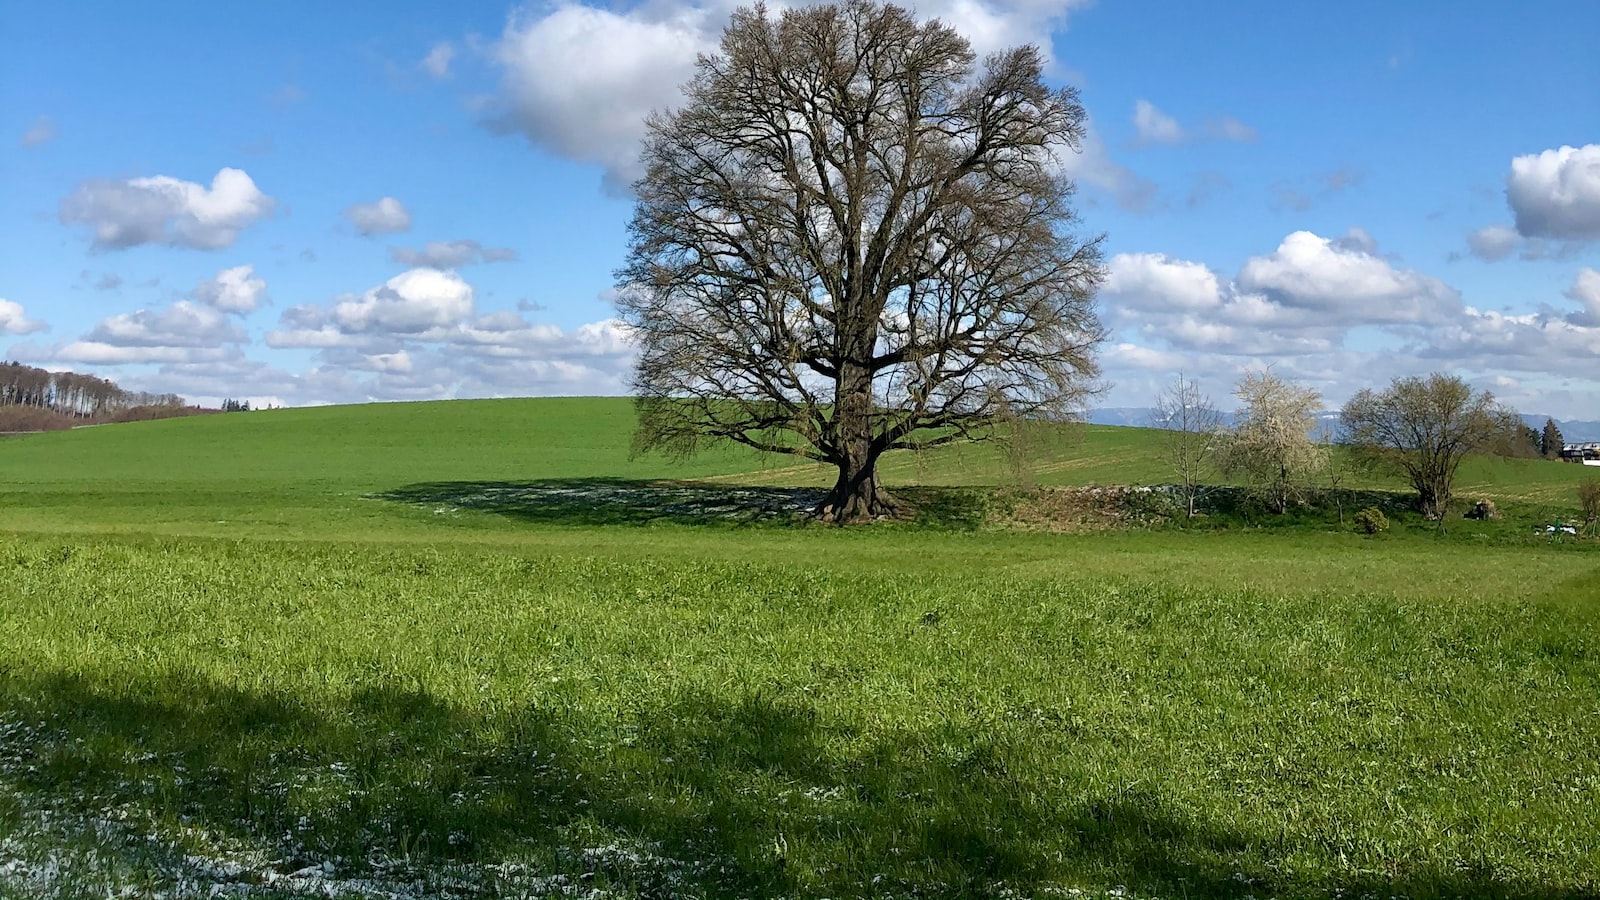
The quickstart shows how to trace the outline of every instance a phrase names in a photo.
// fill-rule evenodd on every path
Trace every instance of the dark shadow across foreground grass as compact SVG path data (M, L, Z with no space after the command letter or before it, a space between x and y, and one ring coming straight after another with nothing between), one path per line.
M64 675L25 677L0 671L0 767L25 803L90 816L133 805L157 821L189 823L225 839L278 846L283 870L334 858L359 875L364 860L404 858L436 864L522 858L598 887L626 887L639 896L993 896L1002 884L1025 895L1048 873L1079 872L1087 884L1121 884L1141 895L1181 897L1303 896L1464 897L1570 900L1597 894L1498 880L1492 871L1414 870L1321 883L1275 882L1262 870L1240 874L1235 861L1290 853L1267 836L1236 833L1137 787L1072 802L1014 791L1007 764L1017 751L981 733L913 732L880 735L845 756L824 749L830 725L812 707L750 695L733 704L690 692L659 708L638 709L610 727L545 709L506 710L491 717L466 713L404 686L369 688L328 709L218 686L195 677L112 685ZM655 854L599 857L585 847L620 839L646 842ZM797 863L786 856L786 844L800 839L825 853ZM837 785L822 801L797 795L799 785ZM40 723L36 729L3 728L8 721ZM1040 857L1041 835L1052 849L1052 860Z

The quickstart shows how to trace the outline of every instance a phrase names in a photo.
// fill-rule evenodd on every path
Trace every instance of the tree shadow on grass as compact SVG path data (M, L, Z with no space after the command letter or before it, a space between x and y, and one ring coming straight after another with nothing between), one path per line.
M1595 893L1502 881L1490 870L1415 871L1389 880L1359 876L1330 883L1272 883L1270 841L1214 823L1147 790L1125 789L1083 796L1052 795L1015 771L1026 751L971 729L891 730L867 737L827 721L808 703L749 694L735 701L693 691L604 720L557 705L472 713L402 685L379 682L323 704L253 693L187 676L109 684L68 675L32 676L0 671L0 799L8 793L27 810L50 809L54 830L74 820L103 837L137 822L121 846L124 867L151 866L148 834L204 834L207 844L266 847L247 880L336 860L339 875L381 879L397 859L416 870L449 870L455 897L620 888L626 897L855 896L975 897L1026 894L1044 884L1124 886L1142 895L1212 897L1310 894L1575 900ZM207 850L182 846L171 856L191 861ZM522 870L489 867L509 857L529 862Z
M597 477L527 481L469 481L418 483L371 495L377 499L448 510L472 510L488 512L531 523L577 525L647 525L657 523L700 525L790 525L802 523L808 513L819 505L827 492L816 488L733 486L690 482Z
M375 499L431 508L438 511L474 510L497 514L528 523L593 526L666 524L787 527L807 524L828 493L822 488L726 485L700 482L595 477L528 481L470 481L418 483L371 495ZM914 510L913 522L938 527L974 527L982 522L985 511L980 491L938 488L906 488L896 491Z

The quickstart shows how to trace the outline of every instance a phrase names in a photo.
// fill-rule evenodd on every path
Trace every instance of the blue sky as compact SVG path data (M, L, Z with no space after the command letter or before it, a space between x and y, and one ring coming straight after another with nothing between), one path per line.
M711 48L733 2L657 0L635 5L377 2L240 4L0 3L0 351L15 360L106 375L126 385L213 403L226 396L281 403L624 392L631 352L606 297L625 248L627 193L643 113L672 104L698 50ZM1527 412L1600 419L1600 53L1600 5L1588 2L1192 3L1157 0L940 0L917 9L956 25L983 51L1030 41L1050 50L1052 80L1078 85L1091 118L1091 138L1071 163L1086 229L1105 233L1110 276L1101 294L1108 406L1144 406L1181 369L1228 407L1230 383L1261 365L1320 390L1329 406L1398 375L1456 371Z

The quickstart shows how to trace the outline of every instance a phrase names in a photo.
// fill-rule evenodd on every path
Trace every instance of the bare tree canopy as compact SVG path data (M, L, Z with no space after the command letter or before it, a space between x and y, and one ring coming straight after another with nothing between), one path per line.
M1287 512L1290 503L1299 499L1304 487L1323 464L1324 450L1311 439L1321 399L1317 392L1291 383L1267 371L1247 374L1236 384L1235 395L1241 403L1236 422L1224 444L1220 460L1225 473L1245 475L1256 493L1268 501L1279 514Z
M636 331L641 351L634 383L640 410L639 448L687 452L708 436L836 465L839 480L818 513L831 521L857 521L897 510L877 480L876 463L886 451L990 437L1007 419L1070 417L1095 385L1094 349L1104 336L1092 299L1103 276L1098 241L1075 238L1071 192L1056 154L1078 149L1085 116L1073 90L1046 88L1036 47L993 54L978 71L968 41L939 22L919 23L904 9L851 0L835 5L786 10L774 20L763 7L736 11L716 54L701 57L682 109L649 120L628 259L618 273L620 315Z
M1201 479L1214 462L1214 455L1222 440L1222 416L1210 399L1196 384L1181 373L1158 397L1152 424L1162 430L1162 455L1179 479L1188 517L1194 517Z
M1467 454L1494 445L1509 430L1523 428L1514 413L1497 404L1490 392L1476 392L1460 377L1435 373L1426 378L1410 377L1395 379L1389 388L1379 393L1366 388L1351 398L1340 414L1350 444L1362 459L1407 477L1417 491L1420 511L1431 518L1441 518L1449 507L1456 470Z

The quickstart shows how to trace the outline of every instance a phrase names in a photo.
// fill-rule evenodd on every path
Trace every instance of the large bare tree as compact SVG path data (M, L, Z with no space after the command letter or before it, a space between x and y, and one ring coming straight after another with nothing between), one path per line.
M1007 420L1069 417L1095 385L1094 349L1104 336L1092 301L1102 273L1098 239L1080 240L1059 154L1077 150L1085 118L1074 91L1044 86L1038 49L1027 46L992 55L978 68L967 40L937 21L921 23L900 7L850 0L771 15L762 6L735 12L717 53L702 56L682 108L649 119L627 263L618 272L620 316L635 330L641 349L634 384L640 409L639 448L689 452L704 438L719 438L837 466L837 483L817 513L831 521L850 522L898 511L877 477L877 461L888 451L994 437Z
M1425 378L1411 377L1397 378L1381 393L1366 388L1351 398L1340 413L1347 438L1360 459L1405 476L1418 493L1418 507L1429 518L1443 518L1452 497L1454 476L1467 454L1493 446L1506 432L1523 428L1515 413L1499 405L1488 391L1476 391L1458 376L1434 373Z

